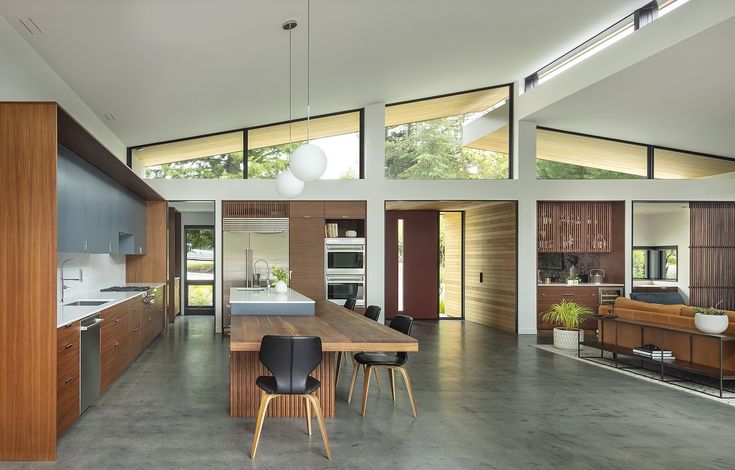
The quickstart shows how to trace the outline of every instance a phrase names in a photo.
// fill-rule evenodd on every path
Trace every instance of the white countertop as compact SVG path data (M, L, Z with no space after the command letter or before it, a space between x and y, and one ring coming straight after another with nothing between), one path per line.
M624 283L601 283L597 284L593 283L581 283L573 285L569 285L565 282L555 282L551 283L538 283L539 287L545 286L554 287L624 287Z
M244 304L251 303L309 303L313 304L315 301L290 288L285 293L281 294L276 293L275 288L271 288L270 291L266 290L259 291L249 290L245 288L232 287L230 290L230 303Z
M57 328L94 315L101 311L128 300L145 294L145 292L108 292L92 291L79 296L76 298L65 299L64 304L70 303L81 300L110 300L100 306L66 306L62 304L57 304ZM135 286L146 287L153 289L165 285L164 283L129 283L125 286Z

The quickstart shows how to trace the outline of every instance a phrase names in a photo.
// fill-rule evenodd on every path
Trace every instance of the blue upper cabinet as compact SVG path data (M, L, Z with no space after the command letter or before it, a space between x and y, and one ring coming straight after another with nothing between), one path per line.
M99 170L60 144L58 148L57 171L58 209L58 251L76 253L145 254L146 224L146 203L125 190Z

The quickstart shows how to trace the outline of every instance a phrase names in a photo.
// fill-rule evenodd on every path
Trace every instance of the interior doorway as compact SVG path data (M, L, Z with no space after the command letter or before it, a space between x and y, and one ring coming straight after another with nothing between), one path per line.
M517 201L487 201L476 200L472 201L386 201L385 238L385 318L391 318L397 314L405 314L417 319L445 319L468 320L515 333L517 328Z
M214 253L215 243L215 234L214 225L184 225L185 268L184 284L185 300L184 305L185 315L214 315L215 279L214 281L215 265Z

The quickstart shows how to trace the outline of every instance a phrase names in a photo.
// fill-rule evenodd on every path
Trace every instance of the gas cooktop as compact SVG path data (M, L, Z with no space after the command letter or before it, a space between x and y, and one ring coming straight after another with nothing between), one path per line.
M144 292L150 290L148 287L136 286L113 286L99 290L102 292Z

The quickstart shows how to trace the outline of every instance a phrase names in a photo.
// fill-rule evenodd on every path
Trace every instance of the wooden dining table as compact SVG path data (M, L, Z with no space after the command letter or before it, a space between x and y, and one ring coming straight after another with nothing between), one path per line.
M325 417L333 417L335 413L335 379L338 353L366 351L371 352L416 352L419 348L418 340L331 302L322 300L315 303L315 314L302 316L284 315L233 315L231 323L230 353L230 416L245 417L257 417L262 392L255 384L256 377L263 375L271 375L260 362L258 358L262 337L266 335L319 336L322 342L323 356L320 364L311 375L322 383L316 394ZM305 417L304 399L284 396L273 401L268 410L268 417Z

